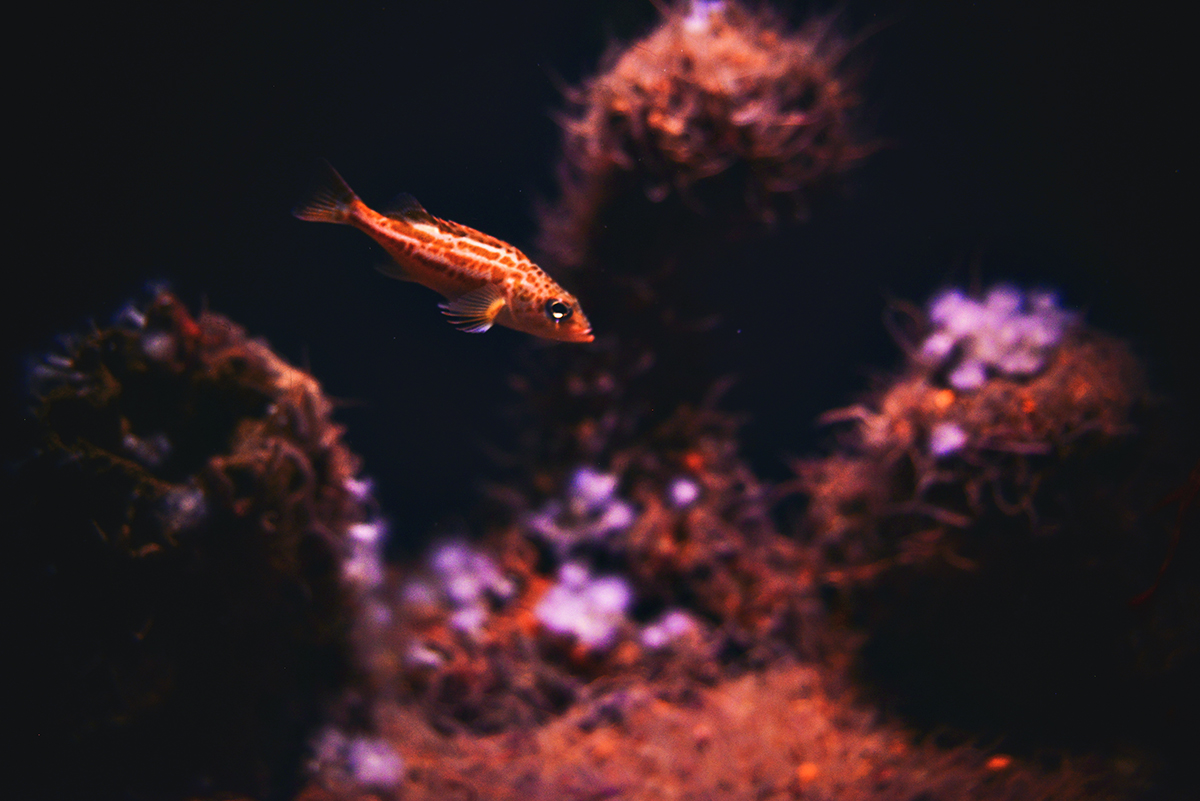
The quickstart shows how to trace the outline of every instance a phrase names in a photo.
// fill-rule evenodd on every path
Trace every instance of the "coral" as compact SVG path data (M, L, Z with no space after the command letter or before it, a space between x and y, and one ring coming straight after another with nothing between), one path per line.
M322 731L314 743L310 771L319 776L326 787L341 796L350 797L357 791L366 790L393 791L403 783L407 766L391 745L383 737L351 736L335 728L328 728Z
M630 581L639 622L654 627L649 618L675 610L690 617L712 652L762 655L785 642L794 647L814 631L801 624L809 590L804 555L779 533L768 514L769 494L738 455L736 418L711 408L683 406L661 425L631 443L610 450L604 472L590 466L576 467L560 479L537 477L534 482L562 486L565 498L550 497L534 513L518 515L527 536L542 547L551 565L559 566L568 561L582 562L596 572L617 572ZM681 632L667 626L648 635L652 642L673 640ZM581 488L604 489L590 497Z
M711 408L695 408L684 405L642 441L616 451L611 462L623 473L622 483L639 512L633 525L608 546L619 556L640 597L653 610L682 609L716 630L706 639L712 651L757 660L780 647L805 651L815 645L809 594L812 590L805 555L778 531L769 513L770 497L767 487L756 478L738 452L736 418Z
M509 600L514 593L513 582L502 576L494 562L484 553L473 549L460 540L441 544L430 555L429 562L439 581L436 591L442 595L451 607L450 625L457 630L477 636L481 633L488 616L487 600L489 596L500 601ZM412 599L411 591L420 585L410 585L410 599Z
M864 639L858 654L858 675L919 726L952 727L1025 745L1106 740L1152 742L1166 717L1197 706L1191 683L1196 626L1182 623L1198 610L1194 581L1184 581L1141 618L1131 616L1127 601L1146 586L1159 554L1145 532L1156 529L1149 515L1159 491L1130 466L1155 463L1149 431L1156 421L1140 365L1125 343L1085 325L1077 314L1061 310L1051 295L998 286L977 301L956 290L940 294L916 319L904 369L885 379L861 403L826 414L824 422L847 424L831 454L798 462L798 485L808 496L806 523L835 621L857 623Z
M640 637L641 644L650 649L659 649L667 647L683 638L699 632L699 625L694 617L681 609L670 609L657 620L643 628Z
M630 528L635 519L635 511L631 505L616 495L618 476L599 472L587 465L575 471L570 482L565 503L556 499L550 499L534 514L527 516L525 523L532 533L555 549L560 560L565 558L577 549L589 545L600 546L613 535Z
M386 728L408 749L410 773L403 790L403 799L487 798L502 801L551 801L607 798L646 801L673 799L794 799L907 801L912 799L1002 801L1051 798L1069 800L1134 798L1144 787L1146 765L1127 759L1123 774L1106 773L1084 759L1067 759L1054 766L977 746L941 744L930 738L916 742L907 731L880 720L873 710L857 705L823 671L785 661L755 673L733 678L713 686L695 686L684 698L663 697L661 685L643 678L609 679L565 714L519 736L444 739L418 716L396 709ZM302 801L326 801L326 796L304 795Z
M1059 309L1055 295L1045 292L1023 293L1013 287L1001 285L991 288L981 302L968 297L960 290L952 289L937 296L930 302L928 316L935 329L921 344L919 358L948 370L947 383L956 390L973 390L983 386L990 373L1018 377L1031 376L1043 369L1048 354L1063 338L1077 316Z
M23 654L21 691L31 716L14 721L34 740L32 764L71 767L42 771L42 792L98 798L187 798L198 791L250 793L261 799L285 797L296 782L306 731L317 722L322 697L347 680L350 663L349 624L360 586L378 581L381 528L370 522L369 489L331 416L332 406L316 381L222 316L207 311L196 319L169 293L159 292L144 312L130 306L113 324L64 341L64 352L47 358L33 370L37 450L18 468L6 536L8 582L22 593L26 618L10 647Z
M681 693L692 680L711 681L723 671L766 662L773 655L815 647L812 570L805 571L803 555L775 529L767 512L768 494L737 456L734 419L715 410L682 408L648 440L615 450L607 465L585 464L534 476L534 482L552 490L535 501L535 493L510 493L511 522L494 528L476 545L459 538L435 544L421 564L399 571L384 593L398 599L397 612L379 631L374 648L393 656L375 663L371 686L394 688L387 697L419 708L427 721L441 731L493 732L551 720L582 700L593 682L652 671Z
M954 289L936 296L923 323L928 331L911 353L905 371L879 389L868 401L824 415L825 423L852 422L837 454L799 464L802 485L810 498L808 518L820 541L841 548L845 559L862 564L887 555L909 561L934 554L932 531L962 530L992 510L1035 516L1034 495L1049 470L1089 441L1114 442L1129 432L1134 405L1145 396L1140 367L1123 343L1081 325L1074 314L1059 309L1051 293L1024 293L1005 285L991 289L981 303ZM921 544L886 527L897 525L903 530L928 533Z
M480 548L459 538L435 544L422 565L398 572L395 581L398 615L377 639L377 647L394 655L392 661L377 664L374 685L396 688L388 696L417 702L431 724L444 731L494 731L539 720L556 713L574 697L580 683L561 668L542 659L537 644L543 630L532 609L550 582L535 574L530 546L512 538Z
M578 563L568 562L560 568L557 582L550 587L534 609L535 616L550 632L569 636L588 649L606 649L614 643L618 632L624 623L632 601L632 593L627 581L618 576L592 577L586 567Z
M605 70L568 94L573 111L563 117L563 158L560 169L561 200L543 214L542 248L564 264L581 264L594 249L611 208L637 193L655 205L670 199L702 212L720 227L736 227L749 219L770 223L778 216L804 216L815 193L863 157L870 149L854 135L850 120L858 103L851 78L841 67L849 45L831 32L832 19L818 18L794 33L767 11L752 11L736 0L692 0L665 8L663 21L650 34L607 57Z

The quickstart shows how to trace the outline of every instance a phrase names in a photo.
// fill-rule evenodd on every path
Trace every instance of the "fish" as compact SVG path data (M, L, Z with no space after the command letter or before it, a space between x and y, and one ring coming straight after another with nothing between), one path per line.
M548 339L570 342L593 342L592 327L576 299L516 247L467 226L434 217L411 195L401 195L381 213L368 207L329 164L325 165L325 179L311 197L292 211L301 220L351 225L367 234L385 249L394 262L378 268L384 275L432 288L446 299L439 306L452 324L469 333L481 333L499 325Z

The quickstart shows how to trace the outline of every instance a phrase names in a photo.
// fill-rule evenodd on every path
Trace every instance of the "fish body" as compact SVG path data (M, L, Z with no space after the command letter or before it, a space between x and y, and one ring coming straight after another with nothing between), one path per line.
M299 219L352 225L374 238L395 261L379 270L397 279L418 283L437 291L448 300L439 307L462 330L479 334L497 324L549 339L574 342L592 342L592 329L577 300L514 246L466 226L431 216L412 196L402 196L383 214L368 207L330 166L325 184L293 212Z

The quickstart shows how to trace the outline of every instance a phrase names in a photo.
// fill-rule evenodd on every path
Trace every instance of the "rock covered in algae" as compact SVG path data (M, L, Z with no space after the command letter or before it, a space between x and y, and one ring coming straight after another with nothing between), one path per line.
M920 725L953 727L1035 743L1154 742L1162 737L1163 723L1195 709L1196 582L1182 570L1149 609L1131 610L1128 602L1151 583L1166 540L1153 506L1172 485L1159 482L1157 465L1172 459L1139 362L1125 342L1084 324L1080 315L1063 310L1050 293L1000 286L975 299L958 290L942 293L913 315L916 329L903 370L881 381L859 404L829 413L824 421L846 425L832 454L799 462L799 483L808 497L807 526L837 618L858 625L866 641L859 653L861 674Z
M396 590L402 609L381 640L400 658L387 682L400 687L437 730L494 734L550 721L587 697L592 682L635 682L654 674L670 694L785 654L812 653L819 645L811 572L797 547L777 530L769 517L769 494L737 453L735 418L710 408L683 408L645 440L612 450L604 463L576 464L563 471L551 462L535 468L534 487L497 494L507 505L477 546L453 539L434 546L424 567L413 569Z
M628 221L652 212L637 197L656 205L672 199L721 227L773 222L777 217L805 217L815 195L872 149L853 131L852 119L859 104L852 77L843 67L849 44L832 32L831 18L816 18L795 32L767 10L751 10L735 0L693 0L672 5L652 33L609 56L604 70L567 95L573 109L563 116L563 158L560 166L561 200L543 214L542 247L563 264L580 264L593 252L612 207L627 201Z
M145 311L127 308L113 325L64 340L65 351L49 357L32 371L38 448L17 470L6 561L25 602L15 647L27 660L22 692L29 707L23 735L35 741L36 794L68 796L86 786L87 797L168 798L237 791L261 798L283 798L295 784L306 733L318 715L322 695L346 679L352 589L340 567L352 549L347 532L367 518L357 461L344 444L319 383L222 316L207 311L196 318L170 293L160 292Z
M956 290L939 294L919 316L925 333L912 349L904 371L859 404L825 414L825 423L851 422L835 454L800 464L801 482L810 498L809 521L820 542L841 551L848 563L895 557L908 563L936 551L934 532L964 530L991 512L1035 515L1035 496L1042 482L1074 452L1118 441L1131 431L1132 413L1146 396L1140 364L1123 342L1083 325L1077 316L1059 308L1052 293L1022 291L1002 284L977 301Z

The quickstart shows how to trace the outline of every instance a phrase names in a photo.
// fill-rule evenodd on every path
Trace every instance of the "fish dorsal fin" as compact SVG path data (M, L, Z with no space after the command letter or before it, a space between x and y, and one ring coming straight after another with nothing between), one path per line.
M436 221L413 195L406 193L401 193L394 198L382 209L381 213L390 218L410 222L432 223Z
M453 324L463 331L473 333L482 333L491 328L497 316L507 301L502 291L495 284L487 283L456 298L438 305Z

